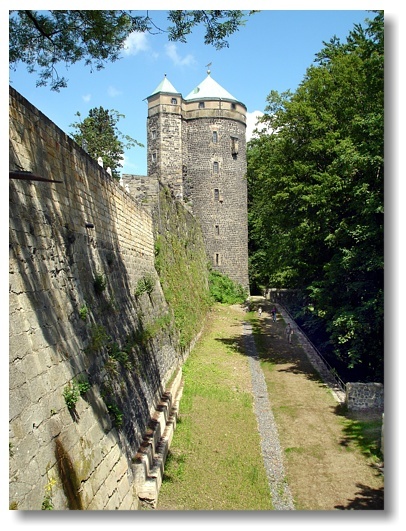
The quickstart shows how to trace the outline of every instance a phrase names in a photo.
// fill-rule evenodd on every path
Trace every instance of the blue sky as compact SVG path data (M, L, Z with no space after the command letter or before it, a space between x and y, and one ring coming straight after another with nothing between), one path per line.
M146 130L147 108L145 98L150 95L163 78L165 73L176 89L185 96L206 77L206 65L211 62L211 76L223 87L247 106L249 124L253 124L256 111L263 111L266 105L266 98L271 90L283 91L289 89L294 91L302 80L316 53L335 35L344 41L355 23L364 23L365 18L374 16L364 10L266 10L249 17L245 27L230 37L229 47L219 51L203 43L203 29L195 29L186 44L168 42L166 35L135 34L129 39L128 48L117 62L107 64L103 70L91 73L88 67L78 64L67 68L63 64L58 68L59 74L69 78L68 86L57 93L46 87L36 87L36 75L28 73L24 65L20 64L15 72L10 70L10 84L69 135L73 130L70 126L78 118L74 115L78 110L84 119L91 108L101 106L107 109L113 109L126 116L118 122L118 129L146 145ZM146 175L146 148L136 147L126 152L121 172ZM166 11L153 10L150 15L158 27L165 28L170 24L166 19Z

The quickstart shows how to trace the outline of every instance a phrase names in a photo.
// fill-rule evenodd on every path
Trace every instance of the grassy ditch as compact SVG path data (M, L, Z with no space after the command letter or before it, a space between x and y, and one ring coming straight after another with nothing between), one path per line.
M215 305L209 317L202 337L184 365L184 389L180 407L180 418L172 443L158 500L158 510L271 510L272 504L261 453L259 435L253 407L249 366L241 348L242 321L247 317L238 307Z
M344 406L338 403L311 364L295 336L290 345L285 336L285 323L281 315L277 315L277 322L272 322L269 305L260 300L264 310L261 318L253 317L252 322L254 335L263 371L284 457L284 465L287 479L297 510L360 510L383 509L384 479L380 469L380 448L381 416L371 413L349 413Z

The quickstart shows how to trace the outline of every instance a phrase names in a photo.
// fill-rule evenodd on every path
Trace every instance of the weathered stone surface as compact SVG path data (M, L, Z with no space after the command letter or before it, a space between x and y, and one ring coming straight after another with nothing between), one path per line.
M359 410L374 409L383 411L384 407L384 386L380 383L363 383L358 382L354 383L346 383L346 404L350 410Z
M168 311L154 266L154 240L152 215L53 123L10 87L10 171L32 171L34 175L62 181L57 183L10 179L9 197L10 201L10 373L10 504L24 510L40 510L51 477L55 480L51 494L54 509L83 508L93 510L138 508L137 493L133 483L132 460L138 449L154 408L168 379L181 361L171 334L162 332L153 340L141 342L142 332L156 317ZM108 345L116 344L121 348L130 337L138 337L130 353L131 367L110 364ZM91 389L69 410L63 392L79 377L90 382ZM155 291L136 299L134 294L138 281L148 273L155 279ZM98 274L106 281L104 290L97 294L94 283ZM122 426L114 428L115 413L122 414ZM188 223L197 224L191 217Z
M239 102L224 101L218 98L204 98L204 109L199 109L199 101L186 101L181 96L177 104L171 104L171 95L163 92L154 94L148 98L147 138L148 142L148 179L161 181L171 188L176 199L182 200L198 219L201 225L205 241L207 256L214 269L226 274L249 291L248 268L248 236L246 162L246 107ZM130 187L130 192L139 195L140 191Z

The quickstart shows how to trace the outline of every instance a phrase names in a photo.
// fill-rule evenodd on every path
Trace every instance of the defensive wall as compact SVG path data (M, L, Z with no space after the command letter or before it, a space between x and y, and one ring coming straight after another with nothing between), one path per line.
M136 469L140 448L145 448L145 433L158 445L165 425L155 411L163 411L162 396L166 404L175 403L173 380L179 388L181 367L187 352L179 353L177 332L154 265L154 225L151 211L138 202L79 146L10 86L10 188L9 248L10 252L9 341L10 420L9 425L10 508L37 510L49 506L55 509L136 509L140 507L140 481ZM178 231L198 230L194 218L189 214Z

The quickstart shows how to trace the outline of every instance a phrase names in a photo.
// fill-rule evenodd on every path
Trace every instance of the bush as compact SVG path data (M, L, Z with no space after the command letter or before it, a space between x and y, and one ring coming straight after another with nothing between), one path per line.
M226 304L232 304L243 303L246 299L248 295L247 291L240 285L234 282L226 275L224 275L216 271L211 271L209 275L209 280L210 294L214 301Z
M76 381L74 380L68 384L64 389L63 394L66 404L69 409L74 409L77 401L78 401L79 397L83 395L90 389L90 385L87 381L83 380L78 380Z
M101 294L106 288L107 281L104 275L100 273L97 273L94 278L93 283L95 291L97 294Z
M138 280L134 295L137 298L141 296L142 294L146 292L146 293L151 294L153 290L155 285L155 281L152 275L148 274Z

